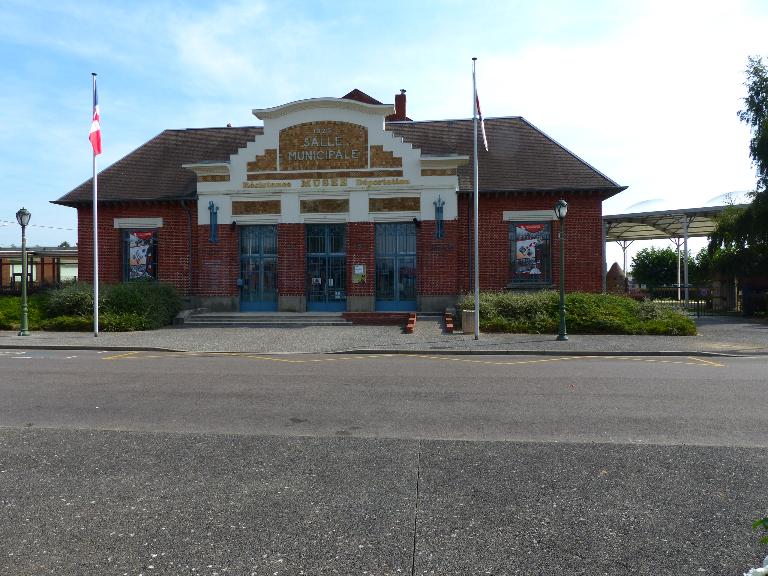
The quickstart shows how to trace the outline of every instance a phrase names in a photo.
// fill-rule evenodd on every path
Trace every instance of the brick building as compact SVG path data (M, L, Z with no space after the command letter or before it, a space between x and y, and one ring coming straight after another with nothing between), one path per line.
M395 106L383 104L356 89L343 97L304 100L253 112L264 124L257 127L166 130L99 174L99 278L108 283L150 278L173 284L196 305L221 310L343 311L404 310L439 311L454 303L458 295L471 290L472 248L472 120L413 121L406 116L405 91L395 97ZM602 201L624 189L518 116L485 119L489 150L479 149L480 286L483 290L540 289L558 285L558 225L552 210L561 197L569 203L566 231L567 290L601 291L603 270ZM92 280L92 184L89 180L55 202L78 209L79 277Z

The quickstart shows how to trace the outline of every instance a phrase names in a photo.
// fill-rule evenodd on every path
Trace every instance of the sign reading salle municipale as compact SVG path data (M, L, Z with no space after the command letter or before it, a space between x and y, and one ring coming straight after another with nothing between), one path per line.
M279 137L280 170L337 169L367 169L368 157L368 136L366 127L352 123L336 121L318 121L294 125L281 130Z
M346 150L342 149L343 143L341 136L316 136L310 137L308 136L304 138L304 148L310 148L307 150L293 150L288 152L288 160L357 160L360 156L360 150Z

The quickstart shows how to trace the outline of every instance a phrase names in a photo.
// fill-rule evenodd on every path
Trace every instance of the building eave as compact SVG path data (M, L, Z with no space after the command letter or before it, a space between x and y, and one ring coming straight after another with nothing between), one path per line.
M394 104L370 104L348 99L338 98L315 98L296 101L270 108L258 109L253 109L252 113L261 120L277 118L292 113L303 110L323 108L333 108L347 110L352 110L378 116L385 116L395 112Z

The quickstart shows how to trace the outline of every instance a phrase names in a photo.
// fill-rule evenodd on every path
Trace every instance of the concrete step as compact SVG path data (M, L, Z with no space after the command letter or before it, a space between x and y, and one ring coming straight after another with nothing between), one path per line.
M221 313L199 313L188 316L179 325L183 327L297 327L320 326L348 326L352 323L344 319L340 313L300 313L278 312L223 312Z
M409 316L409 312L377 312L347 312L343 313L343 317L347 320L355 324L364 325L399 325L403 326L408 322Z

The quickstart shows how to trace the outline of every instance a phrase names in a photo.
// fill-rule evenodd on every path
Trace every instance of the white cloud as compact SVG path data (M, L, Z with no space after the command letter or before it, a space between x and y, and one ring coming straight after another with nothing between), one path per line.
M339 1L325 6L263 0L205 3L164 0L123 3L53 0L5 0L0 6L3 92L0 96L0 144L13 152L0 159L4 190L24 188L45 203L90 176L82 136L87 127L89 71L99 71L106 154L100 160L106 165L166 128L256 123L249 109L314 96L338 96L355 87L389 103L400 88L408 89L410 116L417 119L469 117L471 113L471 56L478 56L478 83L485 115L521 115L630 190L605 204L607 212L621 212L640 201L660 198L677 207L697 205L725 192L752 188L755 179L747 153L748 130L736 117L744 91L743 74L747 55L761 53L768 16L765 3L678 0L610 1L477 2L470 13L462 0L417 3L394 0L386 5ZM24 176L42 168L57 177ZM30 150L28 163L19 151Z
M489 115L507 110L510 103L520 113L609 176L632 188L609 204L626 206L643 199L662 197L679 207L697 205L718 194L753 184L747 151L748 130L735 117L743 94L743 71L747 55L761 50L756 43L768 22L748 16L743 3L682 2L644 2L645 9L609 35L576 45L535 44L515 54L496 55L483 62L483 70L503 70L507 73L483 77L484 106Z

